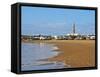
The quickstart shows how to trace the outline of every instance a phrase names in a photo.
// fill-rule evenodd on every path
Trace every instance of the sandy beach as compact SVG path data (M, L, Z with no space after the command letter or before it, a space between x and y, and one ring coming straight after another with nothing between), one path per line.
M57 56L49 59L48 60L52 61L56 61L54 60L64 62L66 64L71 66L71 68L82 67L91 67L95 66L95 40L38 40L33 42L40 42L51 43L58 47L59 49L57 50L61 53Z
M58 47L60 52L62 53L60 54L59 55L55 57L50 59L50 60L54 60L61 61L69 65L74 68L75 67L91 67L95 66L95 41L93 40L67 40L63 41L65 40L59 40L61 41L58 40L56 41L51 42L53 43Z

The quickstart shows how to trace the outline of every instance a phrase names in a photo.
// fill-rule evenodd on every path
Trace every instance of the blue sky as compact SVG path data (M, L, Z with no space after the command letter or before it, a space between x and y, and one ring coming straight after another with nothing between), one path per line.
M32 7L22 6L21 10L22 9L21 15L22 13L21 22L22 20L21 26L22 24L21 30L22 28L22 35L32 35L37 34L52 35L65 35L72 32L72 27L75 22L76 26L76 33L83 34L94 34L95 32L95 11L93 10L85 10L71 9L67 9L51 8L36 7Z

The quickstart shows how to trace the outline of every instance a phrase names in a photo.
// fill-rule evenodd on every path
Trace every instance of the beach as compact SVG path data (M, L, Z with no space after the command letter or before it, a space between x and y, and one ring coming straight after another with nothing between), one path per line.
M52 58L47 59L50 61L58 61L63 62L67 65L69 65L72 67L70 68L85 67L91 67L95 66L95 40L35 40L30 42L38 42L36 43L40 42L53 44L58 47L58 52L60 52L60 54L59 55Z
M55 57L50 59L51 60L55 60L62 61L68 65L69 65L74 68L75 67L91 67L95 66L95 41L93 40L70 40L66 41L54 42L57 47L58 47L60 52L62 53L60 54L59 55Z

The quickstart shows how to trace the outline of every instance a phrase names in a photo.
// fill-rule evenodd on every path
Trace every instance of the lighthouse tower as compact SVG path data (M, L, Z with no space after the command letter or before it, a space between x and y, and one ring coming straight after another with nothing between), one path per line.
M75 24L74 22L72 29L72 32L74 36L76 30L75 29Z
M66 35L71 37L71 39L74 39L80 34L76 33L76 26L75 22L72 26L72 32L69 34Z

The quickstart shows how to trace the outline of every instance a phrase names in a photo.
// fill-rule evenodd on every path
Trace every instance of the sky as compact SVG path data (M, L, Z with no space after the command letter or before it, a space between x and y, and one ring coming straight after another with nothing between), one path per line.
M25 35L33 35L37 34L50 35L65 35L71 33L72 33L72 27L74 23L76 26L76 33L81 34L94 34L95 32L95 11L93 10L85 10L81 9L83 10L77 9L68 9L52 8L37 7L33 7L23 6L21 8L21 29L22 33L20 34Z

